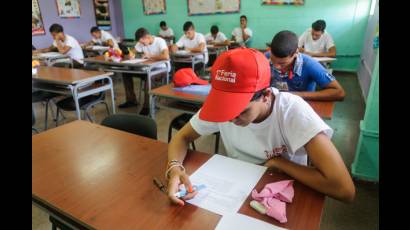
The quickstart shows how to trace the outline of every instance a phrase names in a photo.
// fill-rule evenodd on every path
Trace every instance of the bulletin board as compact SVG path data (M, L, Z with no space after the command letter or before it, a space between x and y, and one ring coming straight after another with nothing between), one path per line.
M161 14L165 14L166 10L166 4L165 0L142 0L143 6L143 10L145 15Z
M233 13L237 13L240 12L240 0L187 0L188 4L188 16L199 15L221 14Z
M32 35L41 35L45 34L45 31L43 22L39 6L38 1L39 0L32 0Z

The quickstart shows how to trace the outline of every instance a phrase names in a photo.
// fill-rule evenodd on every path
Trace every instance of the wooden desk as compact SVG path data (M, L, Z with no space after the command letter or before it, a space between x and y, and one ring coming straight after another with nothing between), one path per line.
M112 72L93 71L87 70L67 68L40 66L36 75L32 75L32 87L35 89L63 94L72 95L76 106L76 114L78 119L81 119L81 115L79 103L79 99L88 95L109 90L111 91L112 103L112 110L114 114L115 112L114 92L111 78L109 76L113 74ZM94 83L99 80L106 80L108 83L94 87L90 87L86 88L86 86Z
M185 93L173 90L173 83L156 88L150 91L151 101L150 111L151 117L155 118L155 98L160 97L174 100L174 102L166 102L162 104L158 104L157 106L171 109L181 112L185 112L187 113L194 114L197 112L197 108L190 108L186 106L175 103L175 101L179 101L191 103L195 104L200 107L205 100L206 96ZM335 102L331 101L307 101L315 111L318 115L324 119L330 119L332 118L334 106Z
M191 67L195 72L195 65L199 63L203 63L203 71L205 71L205 67L206 63L205 64L206 55L208 55L208 52L181 52L181 50L180 50L176 52L171 52L171 59L173 63L191 63ZM175 67L174 70L175 72Z
M72 61L68 55L59 53L60 52L48 52L44 53L41 53L33 55L32 56L32 60L38 60L42 62L46 65L48 66L52 66L55 62L67 59L67 62L71 62Z
M32 136L32 202L45 210L51 215L71 225L83 229L214 229L220 219L219 215L189 204L182 207L170 204L168 197L153 185L153 178L158 177L164 182L163 176L167 158L167 144L165 143L83 121L75 121ZM282 227L293 229L318 229L324 202L323 195L295 181L294 185L295 193L293 202L287 205L288 222L282 225L272 218L259 214L249 206L250 196L240 209L240 213L255 217ZM191 174L211 157L211 155L198 152L190 152L184 162L187 172ZM266 172L256 186L259 191L267 183L289 178L288 176L276 173L272 175Z

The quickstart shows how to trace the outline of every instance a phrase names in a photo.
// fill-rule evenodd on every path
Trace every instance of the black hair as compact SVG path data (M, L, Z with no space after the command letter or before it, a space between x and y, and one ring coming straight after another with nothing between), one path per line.
M159 25L160 25L160 27L166 26L166 22L165 21L161 21Z
M296 34L290 31L284 30L285 31L281 31L274 36L272 40L270 48L271 48L271 53L275 56L281 58L287 57L293 55L296 51L298 47L298 38Z
M313 23L312 24L312 29L316 31L320 31L324 32L324 31L326 27L326 22L323 20L318 20Z
M186 21L188 22L185 22L183 26L183 30L184 32L188 31L192 26L193 30L195 28L193 23L190 21Z
M247 17L245 15L241 15L240 18L240 19L244 18L247 22Z
M212 34L215 34L219 32L219 28L215 25L213 25L210 30Z
M64 31L63 27L59 24L55 24L57 23L53 24L50 26L49 31L51 33L55 32L56 33L64 32Z
M92 33L96 32L101 31L97 26L95 26L90 29L90 33Z
M135 33L135 39L137 42L143 37L149 34L148 30L142 27L138 29Z
M254 93L253 98L252 96L251 101L255 101L259 99L261 96L265 94L267 88L263 88L265 89L262 89Z

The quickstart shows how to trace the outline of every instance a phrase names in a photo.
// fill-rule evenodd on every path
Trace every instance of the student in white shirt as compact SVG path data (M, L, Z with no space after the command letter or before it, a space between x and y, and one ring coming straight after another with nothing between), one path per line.
M247 18L245 15L241 15L243 16L240 16L240 27L235 28L232 32L232 40L236 41L237 42L242 46L246 46L248 42L249 42L253 35L253 33L251 29L247 27Z
M220 32L218 27L215 25L213 25L210 30L210 33L206 34L205 37L206 41L208 44L217 45L229 45L229 41L225 35L224 33Z
M35 51L35 53L42 52L47 52L56 51L62 54L68 55L72 59L75 68L79 68L83 66L83 62L84 56L83 51L80 45L77 40L73 37L69 35L64 33L64 30L62 26L58 24L52 24L49 29L50 32L54 40L53 44L49 48L39 49Z
M177 52L178 48L184 48L184 50L195 53L196 52L204 52L204 54L200 54L195 57L203 59L205 64L208 62L208 52L204 35L195 31L195 29L194 24L190 21L188 21L184 23L183 27L184 35L180 38L176 44L172 45L171 50L173 53ZM181 68L190 67L191 67L191 63L175 63L175 70L177 70ZM203 63L198 63L195 67L195 69L198 69L202 67Z
M91 28L90 32L93 38L93 39L85 45L89 46L87 45L93 45L108 46L112 48L119 49L118 43L117 41L110 33L100 29L96 26L95 26Z
M336 57L336 48L333 40L330 34L325 31L326 25L325 20L318 20L313 23L311 28L306 30L300 37L298 47L299 45L299 52L304 53L313 57Z
M174 36L174 30L173 32L172 28L168 27L165 21L161 21L160 24L159 37L160 37L166 40L170 40L174 41L175 37Z
M162 66L157 67L160 68L167 68L168 73L170 70L170 60L168 47L164 39L152 35L144 28L139 28L135 33L135 40L138 41L134 48L130 53L130 58L134 58L133 54L136 52L142 53L142 58L145 58L156 61L167 60L168 62ZM121 108L125 108L138 105L137 104L136 96L134 90L133 78L134 74L123 74L123 80L126 96L126 102L118 106ZM144 104L142 109L140 112L141 115L149 115L149 101L148 88L147 81L145 81L145 87ZM146 73L141 75L137 75L137 77L145 78L147 77Z
M190 199L196 195L195 191L179 199L174 195L179 189L179 185L184 184L188 191L192 185L182 165L187 154L188 144L203 135L210 135L216 132L220 132L229 157L257 164L262 164L270 168L279 170L313 189L345 202L351 202L355 195L355 187L347 169L338 151L332 143L331 138L333 131L301 97L285 92L280 92L275 88L269 87L270 79L270 71L269 62L263 54L253 49L243 48L237 48L222 53L214 63L211 74L211 90L199 112L172 138L168 148L168 163L165 173L168 180L168 196L173 203L184 205L184 200ZM307 156L315 167L307 166Z

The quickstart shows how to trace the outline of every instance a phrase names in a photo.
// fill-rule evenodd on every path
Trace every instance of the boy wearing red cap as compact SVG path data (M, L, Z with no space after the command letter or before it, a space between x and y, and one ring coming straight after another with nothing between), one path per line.
M238 159L280 170L308 186L318 191L340 200L348 202L353 200L355 193L355 187L339 153L330 140L333 131L313 110L301 97L285 92L279 92L276 88L270 87L270 64L263 54L253 49L243 48L236 48L223 53L219 56L214 64L211 73L212 81L212 88L202 108L172 139L169 145L167 175L169 179L168 190L170 199L177 204L184 205L184 200L192 198L197 192L191 193L180 199L174 196L180 184L184 184L188 190L191 184L182 163L187 153L188 144L202 135L209 135L216 132L220 132L229 157ZM315 167L307 167L307 155L309 157Z

